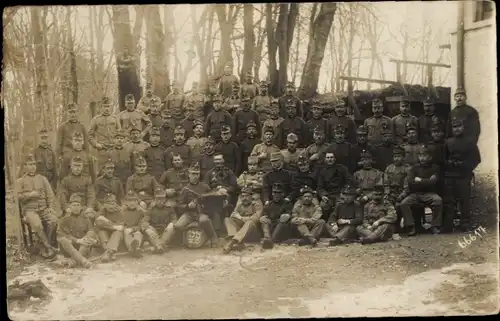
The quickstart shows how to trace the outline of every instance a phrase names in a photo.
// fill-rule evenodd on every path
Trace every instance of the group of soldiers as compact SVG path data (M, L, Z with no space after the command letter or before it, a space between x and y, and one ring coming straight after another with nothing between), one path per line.
M174 246L190 227L198 227L212 246L219 246L219 236L225 236L224 254L242 248L247 240L260 240L264 249L272 248L274 244L298 237L300 245L315 246L320 237L330 237L332 246L356 240L364 244L389 240L402 227L411 236L417 234L419 223L414 211L418 206L430 208L432 212L431 232L452 232L457 210L461 213L460 221L462 229L470 229L470 188L473 171L481 161L477 145L480 128L477 110L466 104L466 92L460 88L455 93L456 106L448 119L438 119L432 99L424 101L425 114L418 118L410 114L408 98L401 98L400 114L391 119L383 115L383 99L374 99L372 105L373 115L358 127L347 113L346 101L342 100L325 106L313 99L307 112L289 82L285 95L278 99L269 97L266 83L254 85L250 74L241 86L228 66L218 83L214 83L209 94L201 93L196 83L188 96L174 84L172 92L163 101L153 94L149 82L144 95L137 104L133 95L125 95L125 111L112 113L113 102L107 96L100 101L100 114L92 119L88 129L78 121L76 104L67 105L67 121L58 128L55 152L50 146L46 129L40 131L40 144L24 161L23 176L16 182L23 219L40 241L43 257L54 257L58 249L80 266L90 267L89 253L92 248L101 248L103 261L114 260L121 242L132 255L139 256L145 239L158 254ZM334 109L330 117L324 118L324 108ZM56 202L60 207L61 217L56 216Z

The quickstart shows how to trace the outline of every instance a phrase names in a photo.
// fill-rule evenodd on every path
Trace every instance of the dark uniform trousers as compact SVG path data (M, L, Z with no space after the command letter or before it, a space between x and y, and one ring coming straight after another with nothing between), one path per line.
M387 241L391 238L394 233L395 229L395 224L383 223L373 230L366 228L366 226L362 225L356 227L356 233L360 236L370 240L374 242L382 242Z
M470 223L471 204L470 200L471 196L471 186L472 174L467 174L466 176L458 177L445 177L444 182L443 198L444 204L444 224L447 228L451 228L453 225L453 220L455 217L455 210L457 203L461 214L460 219L462 223Z
M404 219L404 226L414 226L415 224L414 218L411 207L414 205L422 205L431 207L432 213L432 223L431 223L433 227L440 227L442 224L442 211L443 203L441 197L435 193L410 193L406 198L401 201L400 206L401 211Z
M260 222L258 218L254 218L250 220L245 222L233 217L229 217L224 219L225 224L228 236L232 236L233 239L239 243L240 243L247 239L251 241L258 240L258 227Z
M261 225L264 237L272 240L273 242L278 243L290 238L290 226L289 222L282 222L279 220L272 220L267 217L261 217L260 220Z
M217 236L211 221L208 215L204 214L199 214L199 215L195 212L186 212L180 216L175 223L170 223L166 228L164 233L161 238L162 244L170 245L179 233L183 233L191 224L197 222L202 229L207 233L207 237L211 239Z
M322 232L325 226L325 222L323 219L319 219L313 223L309 223L299 224L294 222L296 221L290 221L291 226L297 230L301 236L306 237L310 236L316 239L319 239Z
M87 262L87 257L89 256L93 246L79 245L75 245L69 237L65 236L59 236L57 239L61 249L63 253L69 256L79 264L81 265ZM93 231L88 231L85 237L87 238L98 239L97 234Z
M95 221L95 225L97 229L97 233L101 246L105 249L116 253L120 244L123 239L124 235L123 231L118 231L113 228L113 225L117 224L107 218L103 216L98 216Z
M335 232L330 224L326 224L325 228L328 233L331 237L336 238L343 242L344 242L351 239L355 239L357 234L356 233L356 225L348 224L344 225L340 225L339 224L337 232L336 230Z
M56 233L58 224L57 219L52 210L48 208L33 209L29 208L24 210L24 219L31 229L37 236L44 245L48 245L55 246L57 243L57 238Z

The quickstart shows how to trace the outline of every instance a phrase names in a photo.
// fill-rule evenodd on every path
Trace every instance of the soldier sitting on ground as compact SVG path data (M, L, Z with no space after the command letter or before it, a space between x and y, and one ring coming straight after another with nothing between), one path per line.
M101 258L103 262L107 262L116 260L116 253L123 238L124 223L123 218L123 213L121 208L116 201L116 197L112 194L108 194L104 200L102 205L95 220L95 225L101 246L106 251L102 254Z
M164 250L168 235L167 230L167 226L176 222L177 218L175 203L170 201L166 199L166 193L163 189L159 188L155 192L155 197L153 201L150 205L149 212L149 223L156 232L160 237L160 244Z
M59 228L57 234L57 240L63 253L69 256L73 261L71 265L77 264L85 268L89 268L93 265L87 258L91 251L92 247L98 243L97 235L90 220L81 214L83 209L81 203L82 199L77 193L70 196L69 214L61 219L59 223Z
M333 238L329 243L332 246L339 245L356 238L356 227L362 223L363 217L363 207L356 199L357 194L355 187L347 185L342 191L340 195L340 199L337 203L327 222L326 229L329 235Z
M315 246L317 243L323 231L326 222L321 218L323 213L321 207L312 200L316 197L316 194L310 187L304 186L301 191L302 197L295 202L292 212L290 223L292 228L294 228L298 231L302 238L299 242L299 245L308 245Z

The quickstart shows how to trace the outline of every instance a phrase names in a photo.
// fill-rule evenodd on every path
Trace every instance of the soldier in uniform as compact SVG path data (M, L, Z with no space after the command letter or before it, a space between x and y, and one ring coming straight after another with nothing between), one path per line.
M92 220L93 220L95 215L94 208L96 205L96 197L94 184L89 177L83 174L84 161L79 156L75 156L71 161L71 171L61 182L59 190L59 200L63 213L67 211L69 203L69 197L73 194L79 194L82 198L82 204L85 208L84 214Z
M202 153L199 159L200 168L201 176L204 178L207 172L215 167L214 161L215 149L215 145L216 143L214 138L212 137L207 137Z
M89 139L87 131L84 125L79 122L77 114L77 106L71 102L67 107L66 111L68 120L60 125L57 132L56 154L57 158L64 157L65 152L72 149L72 142L73 134L77 132L81 133L84 139L83 146L83 150L89 151Z
M252 102L252 109L259 115L261 123L264 123L269 117L268 110L271 105L271 98L268 93L268 83L265 81L261 81L259 88L259 95L255 96ZM275 113L279 116L279 112ZM279 111L279 106L277 106L278 110Z
M253 77L251 72L247 72L246 76L245 83L242 84L240 90L240 97L247 97L251 100L255 97L256 97L258 91L258 87L257 84L253 83Z
M361 161L361 154L364 150L368 150L371 148L369 147L367 138L368 132L367 128L363 125L359 126L356 132L356 143L353 147L353 164L356 165L355 170L351 170L351 174L358 170L362 168Z
M286 149L280 150L283 156L284 164L284 168L292 172L296 172L298 170L297 163L300 155L304 153L303 149L298 149L298 141L299 139L295 133L291 133L287 135Z
M125 192L132 191L137 194L139 198L146 206L153 200L155 191L160 186L154 177L147 172L147 165L146 160L141 156L137 156L135 163L135 173L128 178L126 185Z
M193 159L192 156L190 147L186 143L185 131L183 127L179 126L175 128L174 135L174 144L166 149L165 153L166 165L166 169L172 168L172 155L180 155L187 166L189 166Z
M279 147L273 143L274 137L274 129L270 127L264 127L264 135L263 142L259 144L255 145L251 153L252 156L257 156L259 160L260 167L263 172L268 172L271 168L271 164L270 157L272 153L280 152Z
M122 208L116 203L116 197L112 194L108 194L104 200L95 220L95 228L101 245L105 251L101 257L102 262L107 262L116 260L116 253L120 244L123 239L124 221Z
M165 187L167 195L170 201L172 201L177 205L180 193L182 189L188 182L188 175L186 166L185 166L181 155L177 155L173 154L173 166L164 172L161 176L159 183Z
M122 129L125 133L129 133L132 127L137 127L140 131L142 137L144 137L151 125L151 121L149 117L143 112L137 109L136 108L136 104L134 96L131 94L127 94L125 97L125 105L126 109L118 114L118 118Z
M453 137L452 122L453 119L462 120L464 128L463 137L469 139L472 143L477 144L478 139L481 132L481 129L479 115L476 109L471 106L466 104L466 100L467 98L465 90L462 88L457 88L454 97L457 106L450 111L447 132L447 137Z
M166 149L174 144L174 135L175 123L173 119L169 114L164 112L160 114L160 110L161 100L154 100L153 103L154 108L151 111L151 115L150 115L153 127L159 128L160 134L160 145L165 149ZM149 141L149 135L146 135L144 139Z
M241 170L245 172L248 168L248 158L251 154L255 146L261 143L260 135L258 135L257 126L255 122L249 122L246 126L246 136L240 145L242 157L242 166Z
M95 184L96 178L96 170L94 167L95 162L93 158L89 153L83 149L83 144L84 140L83 135L79 132L75 132L73 135L72 146L72 150L68 150L60 161L60 173L59 178L63 179L69 174L71 165L71 161L74 157L78 157L82 159L84 165L82 174L89 177L92 181L92 184Z
M329 133L327 133L331 140L333 136L335 128L338 128L338 125L342 125L346 131L346 139L348 143L355 144L356 142L356 126L353 119L347 115L347 107L346 103L344 99L340 99L334 107L334 113L330 114L329 127Z
M56 155L52 149L51 145L48 141L48 133L46 129L40 129L39 132L40 144L35 148L33 153L37 164L37 168L36 173L46 177L51 185L53 190L56 190L58 180L56 166Z
M107 159L109 155L109 151L113 148L113 142L116 132L121 129L120 123L118 117L115 115L111 114L111 102L109 97L104 97L101 101L101 114L96 116L91 120L88 133L90 145L96 149L97 151L98 164L103 164Z
M353 157L352 157L355 153L353 146L348 142L346 140L346 129L342 125L338 125L334 132L334 139L328 148L326 152L331 152L335 155L336 159L336 163L344 165L350 171L355 171L356 165L353 161Z
M225 162L225 166L230 169L234 173L237 175L240 173L241 163L241 152L238 145L235 142L231 141L231 128L228 126L223 126L221 129L221 135L222 141L215 145L215 152L223 155Z
M36 173L36 162L33 154L28 154L24 160L25 174L17 180L16 185L23 220L30 226L32 231L36 234L43 247L42 256L50 258L55 256L56 253L52 247L55 245L55 235L57 228L57 219L55 216L54 207L55 205L54 194L48 180L43 176ZM43 229L45 224L47 232Z
M288 134L293 133L297 135L299 139L298 143L299 147L304 147L305 142L304 138L306 137L307 133L305 123L302 118L298 117L296 114L296 109L295 100L291 99L287 101L287 117L282 121L278 127L278 135L277 139L278 143L277 145L281 148L285 148L286 144L286 138Z
M316 193L309 187L305 186L301 191L302 196L295 203L293 208L290 222L291 226L295 228L298 231L302 238L299 245L304 245L309 244L313 246L316 245L325 226L325 221L321 218L323 214L321 208L318 203L313 202Z
M432 141L431 129L434 124L438 124L442 125L444 122L439 119L435 113L435 109L434 100L431 98L426 98L423 103L424 114L418 118L418 122L419 142L426 144Z
M291 218L291 214L293 209L293 203L286 199L285 200L284 187L281 183L274 183L272 187L272 198L263 208L262 215L259 220L262 227L264 237L262 240L262 248L269 249L273 247L273 243L277 243L283 241L287 237L286 233L289 227L289 222Z
M410 165L416 165L418 162L418 154L421 146L418 142L418 138L416 128L413 124L409 124L407 128L406 141L402 146L405 151L405 158L404 162Z
M295 106L295 110L294 115L301 118L304 117L302 101L295 95L295 86L292 82L288 82L285 89L285 94L279 98L279 114L282 118L286 119L289 113L288 110L289 105ZM290 102L291 99L294 102Z
M395 223L397 219L396 211L393 205L388 201L383 199L384 187L381 183L377 183L374 187L372 198L364 207L363 218L363 224L356 227L356 232L360 239L361 244L368 244L378 242L385 242L391 238L395 230Z
M133 168L136 155L144 155L144 151L150 146L148 142L143 141L141 137L141 130L137 127L130 127L130 141L126 142L123 146L126 154L128 154L131 159L132 165Z
M322 168L324 160L324 156L330 146L326 141L325 131L319 127L314 129L313 138L314 142L305 149L305 155L307 156L310 163L313 168L319 171Z
M231 115L233 115L236 111L240 109L241 103L240 88L238 83L234 83L232 88L232 92L230 97L227 97L224 101L223 105L223 109Z
M152 83L151 82L147 82L146 87L146 92L144 96L140 98L140 99L137 105L137 109L147 115L150 113L152 105L153 105L153 100L157 99L160 100L159 96L153 95Z
M253 201L262 204L261 196L262 192L263 180L263 172L258 170L258 158L255 156L250 156L248 159L248 169L241 174L238 178L237 183L240 189L246 186L252 190L252 197Z
M318 128L322 130L327 135L326 140L328 141L332 138L328 135L329 133L329 125L327 120L323 116L323 111L322 106L318 100L312 100L312 118L306 122L306 131L307 135L304 140L307 147L308 146L314 143L314 131Z
M205 136L212 136L217 142L221 140L221 129L223 125L231 126L232 120L231 115L227 111L223 110L221 103L222 99L220 95L216 95L212 97L213 106L214 110L207 116L205 123Z
M185 113L186 117L182 120L181 125L184 129L186 133L186 139L188 139L193 136L193 133L194 123L196 120L194 116L194 107L193 103L189 102L186 102L184 106L185 106Z
M380 144L382 140L382 125L386 124L389 129L393 132L393 126L391 118L383 115L384 106L382 100L378 99L374 99L372 102L372 108L373 116L368 118L364 121L364 125L367 129L368 133L367 139L369 145L375 146Z
M384 172L383 181L385 188L385 195L388 200L395 205L396 209L399 205L399 202L403 201L404 196L403 192L404 192L405 181L410 170L411 166L405 163L404 162L404 156L405 152L403 148L396 146L393 151L393 163L387 166Z
M264 137L265 133L264 132L265 128L272 128L274 132L274 141L273 143L277 145L278 144L277 140L279 131L278 132L279 125L283 122L284 118L280 116L279 111L279 101L276 99L272 99L271 102L268 113L269 113L269 117L266 120L262 121L262 139L264 142Z
M445 216L445 227L449 230L455 216L456 205L458 205L460 224L461 230L468 231L472 228L471 215L471 205L470 201L471 195L471 181L474 169L480 164L481 158L478 147L470 137L465 136L465 122L460 118L452 119L453 137L446 139L445 148L444 184Z
M257 231L259 225L259 221L262 214L262 205L252 201L252 189L248 187L242 187L238 204L229 217L224 219L224 221L228 235L229 240L223 248L224 253L230 253L235 248L240 246L247 237L251 235L252 232Z
M61 249L77 264L85 268L89 268L93 265L87 258L90 254L92 247L98 243L98 238L91 221L82 214L82 198L77 194L72 194L69 203L70 214L62 218L59 223L59 228L57 232L57 240Z
M253 110L251 110L250 101L249 97L243 97L241 102L242 106L242 109L235 112L233 116L233 133L234 141L240 145L245 137L247 125L248 123L252 122L256 124L258 131L257 135L260 136L261 123L260 122L259 115Z
M402 97L400 104L400 113L392 118L393 128L394 134L394 141L396 145L400 145L405 142L406 134L406 130L409 125L410 124L416 128L418 138L418 118L415 116L410 114L410 100L406 97Z
M232 69L233 67L231 62L228 62L226 66L224 68L224 73L220 79L219 82L219 90L218 92L222 95L224 99L227 98L231 96L234 84L238 84L239 86L239 81L238 77L233 74L232 73Z
M272 197L272 184L277 183L283 184L285 191L286 199L291 200L291 184L293 176L293 173L285 169L284 170L284 166L283 155L279 152L274 152L270 154L271 170L265 173L263 181L263 200L265 204L269 202Z
M393 139L393 134L387 126L383 125L382 132L382 143L371 148L374 158L374 167L378 169L383 172L387 166L391 164L393 160L392 158L394 146L392 139Z
M341 192L339 201L330 215L327 222L326 227L327 232L333 238L328 242L332 246L340 245L357 238L356 227L363 223L363 207L356 199L356 190L354 187L347 185Z
M201 155L205 144L208 138L203 136L204 132L204 126L203 122L199 120L195 120L193 123L193 136L188 139L186 143L189 147L191 151L191 155L193 160L199 160L199 159Z
M167 230L167 226L175 223L177 219L176 209L174 203L166 199L166 193L163 189L159 188L155 193L155 197L153 201L150 205L149 212L149 223L154 230L160 235L160 244L162 249L165 250L164 246L166 243L168 235Z
M317 184L318 171L311 168L309 161L305 155L301 154L298 158L296 166L298 167L293 173L293 177L291 187L291 200L294 204L301 195L300 191L303 186L309 186L311 189L316 190Z
M409 236L415 235L416 231L411 206L416 205L423 205L431 208L433 217L431 231L434 234L439 234L442 223L442 214L443 204L442 199L437 193L437 184L439 173L439 168L431 163L431 156L427 147L423 146L420 151L418 156L419 164L413 165L410 169L407 176L407 186L405 189L405 198L401 201L400 206L403 216L405 227L410 228Z
M160 133L159 129L155 127L156 128L152 128L149 138L149 147L144 150L144 157L146 160L148 168L148 173L155 177L156 180L158 181L167 166L165 150L160 144Z
M207 100L205 96L200 90L200 88L198 82L193 82L191 93L191 94L186 96L186 103L188 103L192 104L193 108L193 116L196 120L200 121L204 121L205 117L205 113L206 105Z
M111 157L104 165L103 174L97 179L96 184L96 193L97 207L100 208L104 200L109 193L114 194L120 206L125 195L124 196L123 184L114 174L115 169L115 165Z
M127 150L123 148L125 141L125 135L121 130L116 132L114 142L114 147L111 151L110 155L115 165L115 170L114 172L116 176L121 182L123 187L124 187L128 178L132 173L132 167L130 154Z
M431 154L431 159L432 164L437 165L439 169L440 174L438 178L438 194L442 197L445 195L441 192L444 191L444 168L446 165L445 144L444 135L444 125L439 123L432 124L431 133L432 139L427 145L428 148ZM445 221L443 225L447 225ZM444 226L445 230L447 228Z
M354 173L353 177L355 186L358 188L358 193L361 197L363 201L367 201L370 199L374 186L383 180L383 173L377 169L373 168L372 164L373 162L372 154L368 151L364 151L361 155L362 168Z
M184 108L185 96L180 85L174 80L171 85L172 91L165 99L166 103L165 104L165 111L167 112L180 122L184 119L184 112L185 114ZM180 124L175 124L178 125Z

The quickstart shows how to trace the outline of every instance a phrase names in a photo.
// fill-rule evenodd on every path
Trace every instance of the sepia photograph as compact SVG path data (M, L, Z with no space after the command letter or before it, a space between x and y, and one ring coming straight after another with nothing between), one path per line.
M4 117L4 146L7 309L10 320L134 320L393 317L492 315L500 314L498 171L498 133L496 5L493 1L441 1L339 2L65 5L13 6L3 8L3 48L1 101Z

